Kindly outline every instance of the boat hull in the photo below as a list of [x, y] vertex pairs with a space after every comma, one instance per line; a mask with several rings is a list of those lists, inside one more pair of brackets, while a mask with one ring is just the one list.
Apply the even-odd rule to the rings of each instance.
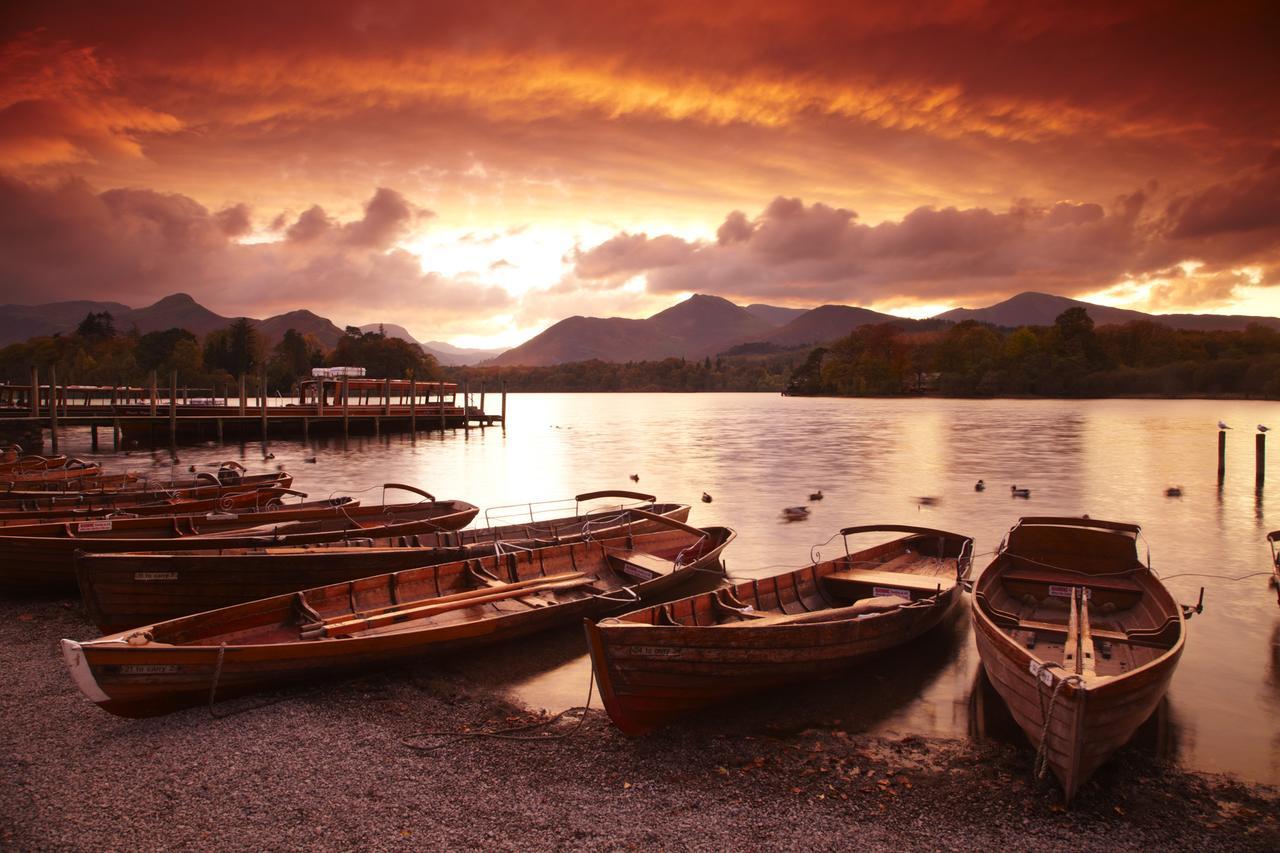
[[[310, 601], [325, 617], [363, 611], [392, 594], [439, 586], [442, 576], [481, 568], [495, 576], [509, 573], [512, 578], [547, 576], [563, 569], [605, 566], [607, 545], [593, 541], [473, 560], [346, 583], [242, 604], [84, 643], [64, 639], [62, 649], [75, 683], [87, 697], [109, 712], [125, 717], [146, 717], [290, 684], [405, 663], [517, 638], [616, 610], [635, 599], [625, 595], [595, 595], [531, 606], [508, 601], [455, 609], [456, 620], [418, 627], [409, 624], [363, 635], [300, 639], [298, 623], [288, 624], [298, 601]], [[629, 585], [636, 594], [646, 599], [664, 596], [704, 571], [718, 570], [720, 553], [735, 535], [725, 528], [706, 530], [697, 557], [669, 573]], [[253, 631], [254, 641], [191, 643], [137, 642], [139, 637], [196, 636], [242, 637]], [[686, 537], [674, 547], [662, 545], [672, 553], [696, 541]]]
[[[81, 597], [91, 621], [107, 633], [298, 590], [493, 553], [495, 542], [541, 544], [569, 543], [585, 537], [583, 521], [599, 518], [593, 514], [579, 517], [576, 527], [567, 518], [548, 521], [539, 526], [521, 525], [463, 530], [442, 534], [427, 532], [378, 542], [391, 547], [347, 547], [337, 543], [309, 548], [261, 548], [235, 554], [235, 548], [196, 552], [143, 554], [82, 554], [76, 560], [76, 571]], [[656, 504], [653, 510], [677, 521], [685, 521], [690, 510], [687, 504]], [[660, 529], [657, 522], [638, 519], [624, 526], [636, 535]], [[587, 527], [594, 539], [620, 535], [624, 525]], [[546, 543], [532, 537], [550, 532], [556, 538]], [[186, 548], [180, 539], [169, 546], [174, 549]]]
[[615, 725], [627, 735], [642, 736], [685, 714], [738, 697], [791, 683], [833, 676], [850, 667], [919, 638], [952, 617], [961, 609], [962, 589], [958, 584], [935, 605], [925, 608], [906, 608], [873, 620], [851, 620], [815, 625], [777, 626], [726, 630], [655, 626], [641, 630], [588, 623], [585, 628], [596, 673], [602, 673], [601, 693], [605, 707]]

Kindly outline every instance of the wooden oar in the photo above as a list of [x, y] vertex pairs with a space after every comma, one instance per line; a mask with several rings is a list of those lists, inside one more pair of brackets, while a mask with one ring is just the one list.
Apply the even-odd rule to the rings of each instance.
[[335, 624], [426, 604], [440, 604], [480, 597], [516, 589], [527, 589], [545, 584], [577, 579], [586, 576], [584, 572], [567, 572], [558, 574], [511, 583], [498, 582], [493, 586], [468, 590], [463, 592], [401, 602], [346, 614], [325, 617], [321, 620], [326, 624]]
[[[760, 619], [737, 622], [722, 623], [711, 627], [720, 628], [732, 628], [736, 627], [751, 628], [766, 626], [792, 624], [802, 624], [837, 620], [870, 613], [885, 612], [910, 603], [906, 600], [887, 596], [878, 598], [864, 599], [845, 607], [828, 609], [796, 614], [783, 614], [769, 615]], [[893, 604], [887, 601], [881, 602], [881, 598], [894, 598]]]
[[328, 617], [323, 625], [301, 631], [300, 636], [304, 639], [321, 636], [342, 636], [386, 624], [403, 617], [419, 619], [458, 609], [462, 609], [547, 590], [567, 588], [591, 583], [595, 579], [580, 572], [574, 572], [510, 584], [501, 590], [483, 589], [423, 600], [419, 606], [406, 607], [402, 604], [378, 609], [382, 612], [361, 616], [347, 615]]

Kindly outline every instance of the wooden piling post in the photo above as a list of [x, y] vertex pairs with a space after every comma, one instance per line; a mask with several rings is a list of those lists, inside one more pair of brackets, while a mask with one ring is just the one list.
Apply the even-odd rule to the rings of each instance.
[[417, 403], [416, 399], [417, 395], [416, 390], [416, 375], [415, 371], [411, 369], [409, 373], [410, 389], [410, 428], [411, 434], [416, 434], [416, 413]]
[[169, 425], [170, 443], [172, 447], [176, 445], [177, 398], [177, 370], [172, 370], [170, 380], [169, 411]]
[[506, 382], [503, 380], [501, 387], [501, 414], [503, 429], [505, 430], [507, 419], [507, 391]]
[[1255, 441], [1255, 485], [1257, 490], [1262, 490], [1264, 486], [1265, 476], [1265, 447], [1266, 437], [1264, 433], [1260, 431], [1256, 434]]
[[1225, 430], [1220, 430], [1218, 436], [1218, 458], [1217, 477], [1219, 485], [1223, 484], [1225, 477], [1226, 434]]
[[384, 416], [389, 416], [391, 412], [391, 382], [390, 378], [385, 378], [383, 390], [383, 406], [382, 408]]
[[118, 451], [120, 446], [121, 430], [119, 417], [114, 417], [112, 425], [112, 445], [113, 451]]
[[31, 413], [31, 417], [38, 420], [40, 415], [39, 411], [40, 393], [38, 374], [38, 369], [35, 365], [30, 368], [31, 386], [31, 393], [29, 402]]
[[56, 370], [56, 366], [50, 365], [50, 392], [49, 405], [52, 453], [57, 454], [58, 450], [58, 426], [57, 422], [58, 416]]
[[95, 452], [98, 450], [99, 443], [98, 426], [96, 422], [91, 424], [91, 450]]
[[341, 389], [342, 396], [343, 430], [344, 439], [349, 433], [349, 378], [343, 375]]
[[153, 369], [150, 373], [150, 398], [149, 409], [151, 418], [155, 418], [157, 414], [157, 372]]
[[268, 440], [268, 400], [267, 377], [266, 371], [264, 366], [260, 376], [261, 425], [261, 436], [264, 446]]
[[239, 376], [239, 400], [238, 413], [242, 418], [246, 413], [246, 382], [244, 374], [242, 372]]
[[482, 430], [486, 425], [486, 421], [485, 417], [486, 411], [485, 405], [486, 389], [486, 384], [482, 382], [479, 397], [479, 407], [480, 423]]
[[446, 420], [444, 400], [444, 382], [440, 382], [438, 394], [439, 398], [440, 428], [442, 435], [446, 427]]
[[221, 445], [223, 441], [224, 435], [224, 424], [222, 418], [216, 418], [216, 432], [218, 441]]

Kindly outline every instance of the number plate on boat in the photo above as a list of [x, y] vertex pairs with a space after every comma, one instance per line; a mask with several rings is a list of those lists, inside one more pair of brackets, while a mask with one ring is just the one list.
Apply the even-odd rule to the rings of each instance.
[[897, 597], [910, 601], [911, 597], [910, 591], [905, 589], [882, 587], [877, 586], [873, 588], [873, 597], [879, 597], [884, 596]]
[[[1049, 596], [1058, 597], [1070, 599], [1072, 595], [1072, 591], [1076, 587], [1051, 585], [1049, 588]], [[1087, 599], [1091, 597], [1091, 590], [1087, 587], [1080, 587], [1083, 593], [1083, 597]]]
[[134, 581], [166, 581], [178, 579], [178, 573], [174, 572], [134, 572]]
[[674, 656], [678, 654], [678, 649], [670, 647], [634, 646], [630, 648], [633, 655], [640, 656], [658, 657], [669, 656]]
[[93, 532], [110, 531], [112, 528], [112, 521], [108, 520], [102, 520], [98, 521], [88, 521], [77, 524], [76, 532]]
[[179, 666], [173, 665], [149, 664], [131, 665], [119, 665], [119, 673], [124, 674], [164, 674], [177, 673], [179, 670]]

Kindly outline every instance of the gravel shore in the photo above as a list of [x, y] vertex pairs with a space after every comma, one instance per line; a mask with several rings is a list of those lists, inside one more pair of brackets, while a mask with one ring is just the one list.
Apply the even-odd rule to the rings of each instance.
[[963, 849], [1004, 847], [1023, 850], [1280, 849], [1280, 797], [1276, 790], [1169, 767], [1128, 749], [1100, 771], [1067, 811], [1055, 786], [1032, 780], [1030, 749], [968, 740], [867, 738], [842, 729], [838, 719], [792, 731], [741, 715], [706, 715], [648, 738], [629, 741], [597, 710], [522, 733], [536, 741], [412, 734], [425, 731], [494, 730], [540, 721], [537, 714], [509, 703], [468, 676], [465, 660], [422, 665], [218, 706], [219, 719], [202, 708], [141, 722], [112, 717], [81, 698], [66, 672], [56, 640], [95, 636], [72, 600], [28, 599], [0, 601], [0, 850], [301, 849], [439, 849], [660, 848]]

